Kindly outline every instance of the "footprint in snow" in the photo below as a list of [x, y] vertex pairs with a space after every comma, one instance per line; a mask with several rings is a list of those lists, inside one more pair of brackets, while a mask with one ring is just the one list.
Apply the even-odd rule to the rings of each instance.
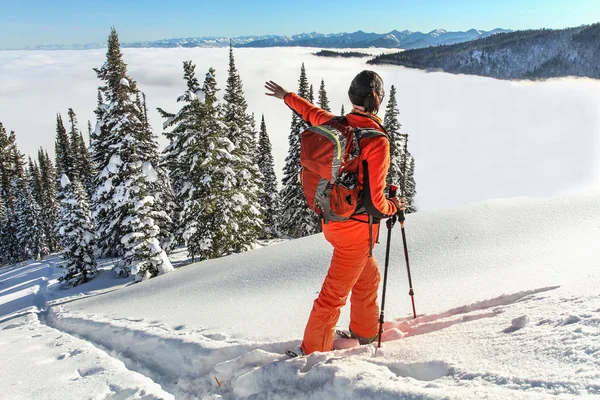
[[81, 349], [73, 349], [58, 356], [57, 359], [58, 360], [63, 360], [83, 353], [85, 352]]
[[525, 315], [524, 315], [517, 318], [516, 318], [511, 321], [511, 327], [506, 328], [503, 332], [506, 333], [512, 333], [523, 328], [529, 324], [530, 320], [529, 316]]
[[77, 370], [79, 374], [81, 377], [85, 377], [102, 373], [105, 369], [102, 367], [91, 367], [93, 368], [83, 369], [79, 369]]
[[577, 317], [579, 316], [572, 315], [568, 317], [563, 321], [562, 325], [568, 325], [576, 323], [581, 321], [581, 318]]
[[204, 336], [212, 340], [219, 341], [223, 341], [227, 339], [227, 338], [225, 335], [217, 333], [213, 334], [205, 334]]
[[24, 324], [15, 323], [13, 323], [8, 325], [3, 328], [2, 329], [2, 330], [6, 330], [13, 329], [17, 328], [23, 325]]

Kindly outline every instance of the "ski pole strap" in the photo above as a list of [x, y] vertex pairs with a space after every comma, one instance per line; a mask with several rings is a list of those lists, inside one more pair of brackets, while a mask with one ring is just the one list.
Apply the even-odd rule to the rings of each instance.
[[[396, 197], [397, 192], [398, 188], [397, 186], [392, 184], [389, 188], [389, 197]], [[405, 220], [405, 217], [404, 210], [399, 210], [397, 211], [398, 221], [402, 224], [403, 224]]]

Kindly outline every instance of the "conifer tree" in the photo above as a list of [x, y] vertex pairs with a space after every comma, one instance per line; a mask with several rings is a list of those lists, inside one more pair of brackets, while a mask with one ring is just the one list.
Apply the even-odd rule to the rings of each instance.
[[387, 185], [394, 183], [399, 186], [407, 206], [406, 211], [408, 213], [417, 211], [414, 202], [414, 197], [416, 193], [414, 177], [414, 160], [407, 147], [408, 135], [400, 133], [401, 127], [399, 120], [399, 111], [396, 96], [396, 89], [392, 84], [383, 124], [390, 137], [390, 149], [391, 155], [390, 166], [386, 180]]
[[63, 273], [59, 280], [73, 286], [86, 282], [97, 273], [95, 235], [86, 194], [82, 186], [75, 177], [71, 182], [65, 173], [61, 178], [61, 184], [64, 195], [61, 201], [60, 212], [61, 216], [58, 226], [58, 231], [61, 237], [61, 243], [63, 248], [62, 257], [65, 261], [63, 268]]
[[42, 186], [41, 175], [40, 170], [37, 164], [29, 157], [28, 162], [29, 174], [28, 172], [29, 182], [28, 180], [29, 189], [38, 205], [41, 207], [43, 200], [43, 191]]
[[256, 149], [254, 150], [258, 149], [258, 132], [256, 128], [256, 122], [254, 113], [251, 113], [250, 118], [250, 126], [252, 134], [253, 141], [256, 146]]
[[408, 134], [403, 134], [403, 144], [402, 165], [403, 167], [402, 174], [404, 178], [402, 185], [404, 198], [406, 203], [406, 212], [409, 213], [416, 212], [417, 210], [414, 199], [416, 192], [416, 186], [414, 178], [414, 159], [408, 149], [407, 142], [408, 144]]
[[347, 115], [345, 113], [344, 105], [342, 105], [341, 108], [340, 116], [343, 116]]
[[6, 261], [8, 261], [8, 253], [4, 253], [7, 246], [8, 232], [8, 211], [6, 207], [4, 199], [0, 195], [0, 265]]
[[157, 236], [163, 250], [168, 254], [175, 248], [176, 242], [174, 234], [175, 225], [173, 221], [176, 207], [171, 182], [168, 175], [168, 171], [160, 164], [160, 157], [157, 137], [153, 134], [149, 122], [146, 101], [146, 97], [144, 93], [138, 92], [136, 99], [137, 105], [142, 111], [142, 120], [144, 132], [144, 140], [141, 142], [142, 146], [137, 150], [141, 158], [147, 161], [143, 161], [143, 172], [146, 177], [148, 194], [152, 195], [154, 198], [153, 206], [155, 210], [153, 217], [160, 230]]
[[216, 97], [217, 88], [214, 76], [215, 71], [211, 68], [206, 76], [203, 86], [204, 100], [200, 105], [200, 114], [194, 122], [199, 125], [193, 129], [196, 133], [195, 138], [190, 141], [188, 153], [194, 157], [190, 167], [191, 177], [190, 187], [184, 206], [183, 215], [185, 230], [183, 235], [193, 260], [197, 255], [201, 260], [214, 258], [240, 251], [241, 235], [239, 213], [240, 205], [244, 200], [241, 194], [236, 191], [240, 177], [234, 169], [238, 161], [234, 153], [235, 147], [226, 134], [228, 127], [221, 120], [222, 113]]
[[274, 163], [271, 143], [267, 131], [264, 115], [262, 115], [259, 137], [258, 150], [258, 165], [262, 175], [264, 184], [264, 193], [261, 194], [260, 201], [264, 208], [264, 237], [271, 237], [279, 235], [278, 227], [280, 210], [279, 199], [279, 195], [277, 189], [277, 182], [274, 170]]
[[[178, 114], [169, 113], [158, 107], [159, 112], [166, 120], [163, 124], [164, 134], [170, 142], [163, 152], [161, 166], [168, 171], [174, 195], [174, 219], [173, 217], [175, 240], [176, 244], [182, 242], [186, 222], [183, 218], [184, 205], [188, 199], [193, 188], [191, 168], [197, 162], [197, 158], [190, 150], [196, 141], [202, 140], [202, 110], [200, 98], [204, 99], [204, 94], [195, 75], [195, 65], [190, 61], [183, 61], [184, 76], [187, 86], [186, 92], [177, 98], [177, 102], [184, 103]], [[169, 132], [166, 128], [172, 128]]]
[[153, 196], [148, 195], [146, 177], [143, 171], [143, 164], [134, 151], [123, 158], [123, 162], [119, 165], [119, 172], [128, 179], [124, 180], [114, 189], [119, 200], [115, 202], [116, 211], [122, 218], [122, 227], [124, 234], [121, 239], [124, 249], [122, 260], [114, 267], [117, 275], [126, 276], [133, 275], [135, 281], [145, 280], [171, 271], [174, 269], [160, 243], [158, 235], [161, 231], [155, 221], [157, 214], [154, 205], [155, 200]]
[[263, 213], [262, 206], [259, 202], [259, 197], [263, 190], [263, 184], [256, 161], [256, 143], [251, 118], [247, 111], [247, 105], [244, 95], [242, 82], [235, 64], [233, 50], [230, 44], [229, 55], [229, 64], [227, 84], [225, 91], [223, 108], [224, 116], [224, 121], [228, 129], [228, 138], [235, 146], [231, 151], [233, 157], [231, 165], [235, 173], [235, 183], [232, 189], [234, 193], [230, 201], [235, 203], [232, 208], [233, 212], [231, 223], [236, 233], [237, 238], [233, 247], [233, 252], [241, 252], [251, 248], [255, 245], [258, 236], [263, 230], [263, 222], [261, 217]]
[[17, 238], [20, 249], [20, 259], [39, 259], [43, 256], [49, 254], [43, 227], [40, 208], [29, 187], [24, 183], [19, 183], [17, 192], [18, 196], [15, 205], [15, 213], [17, 217]]
[[383, 125], [389, 135], [390, 141], [390, 165], [386, 180], [386, 185], [394, 184], [399, 185], [402, 189], [402, 184], [404, 180], [402, 163], [403, 161], [402, 155], [404, 150], [403, 145], [403, 140], [400, 133], [401, 125], [399, 122], [399, 111], [396, 99], [396, 90], [394, 85], [392, 85], [390, 90], [388, 103], [386, 109], [384, 117]]
[[[56, 129], [55, 154], [56, 162], [56, 167], [58, 176], [65, 174], [71, 178], [75, 170], [74, 160], [71, 147], [70, 140], [63, 122], [61, 114], [57, 114]], [[59, 182], [57, 182], [58, 187], [60, 188]]]
[[88, 137], [88, 146], [91, 147], [92, 139], [92, 131], [93, 133], [91, 122], [89, 119], [87, 123]]
[[56, 252], [60, 247], [60, 239], [56, 227], [58, 225], [60, 217], [60, 207], [57, 198], [56, 179], [56, 173], [51, 159], [46, 151], [41, 148], [38, 151], [38, 159], [42, 192], [40, 203], [43, 229], [46, 236], [48, 246], [50, 253]]
[[18, 220], [16, 210], [17, 200], [20, 190], [26, 188], [22, 184], [24, 181], [24, 169], [23, 156], [19, 150], [16, 143], [16, 136], [14, 130], [7, 134], [4, 126], [0, 122], [0, 196], [3, 200], [6, 211], [0, 243], [0, 252], [4, 258], [12, 262], [20, 261], [25, 257], [18, 239]]
[[314, 85], [310, 84], [309, 92], [308, 95], [307, 100], [313, 104], [314, 104], [314, 99], [315, 101], [314, 94], [313, 86]]
[[[161, 179], [162, 174], [158, 170], [158, 146], [156, 138], [149, 128], [136, 82], [127, 75], [126, 65], [123, 61], [118, 36], [113, 27], [108, 40], [107, 60], [100, 69], [94, 69], [102, 83], [98, 92], [98, 106], [95, 111], [98, 121], [96, 129], [92, 135], [92, 162], [98, 173], [92, 203], [93, 215], [97, 225], [98, 242], [105, 255], [124, 255], [127, 249], [121, 238], [131, 233], [130, 219], [134, 212], [128, 208], [126, 213], [122, 208], [122, 200], [134, 198], [126, 195], [126, 186], [132, 183], [130, 174], [136, 171], [133, 164], [140, 163], [140, 167], [147, 182], [145, 194], [154, 199], [144, 204], [152, 210], [152, 221], [163, 220], [169, 222], [169, 215], [159, 207], [161, 199], [158, 191], [164, 189]], [[171, 233], [160, 229], [156, 236], [161, 238], [170, 237]]]
[[322, 109], [331, 112], [328, 99], [324, 81], [322, 78], [321, 83], [318, 95], [319, 96], [318, 101], [318, 106]]
[[[77, 118], [73, 109], [69, 107], [68, 114], [70, 127], [69, 136], [70, 152], [73, 164], [72, 171], [73, 179], [76, 175], [78, 180], [84, 188], [88, 198], [92, 195], [93, 188], [93, 178], [94, 172], [92, 168], [89, 152], [85, 144], [82, 133], [77, 127]], [[87, 129], [92, 129], [89, 125]]]
[[[280, 226], [281, 232], [291, 237], [296, 238], [320, 232], [321, 230], [318, 217], [308, 207], [299, 178], [300, 166], [300, 135], [308, 126], [302, 118], [293, 112], [289, 138], [288, 136], [289, 146], [288, 155], [285, 160], [284, 173], [282, 181], [282, 189], [280, 195], [282, 209]], [[302, 64], [299, 82], [299, 88], [297, 94], [303, 98], [307, 99], [309, 95], [309, 87], [304, 64]]]
[[81, 161], [79, 151], [79, 139], [80, 133], [77, 127], [77, 123], [78, 123], [76, 115], [73, 109], [69, 108], [67, 113], [69, 121], [69, 128], [68, 137], [69, 151], [71, 155], [72, 159], [72, 163], [73, 177], [77, 177], [81, 181]]
[[94, 181], [95, 171], [91, 160], [91, 156], [82, 134], [80, 132], [77, 145], [78, 149], [78, 153], [81, 158], [80, 163], [80, 169], [79, 174], [81, 183], [89, 199], [92, 195], [94, 190]]
[[11, 140], [4, 127], [0, 122], [0, 197], [5, 201], [5, 205], [7, 212], [13, 210], [14, 207], [15, 195], [13, 191], [12, 183], [14, 176], [13, 156], [11, 150]]

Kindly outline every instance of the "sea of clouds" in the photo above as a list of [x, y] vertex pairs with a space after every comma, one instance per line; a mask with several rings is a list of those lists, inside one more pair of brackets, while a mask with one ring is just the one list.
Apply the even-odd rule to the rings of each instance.
[[[541, 82], [513, 82], [473, 76], [432, 73], [395, 66], [368, 66], [364, 59], [320, 58], [312, 54], [320, 49], [300, 48], [234, 49], [236, 64], [241, 76], [250, 112], [255, 113], [257, 128], [264, 113], [273, 148], [276, 172], [280, 179], [288, 147], [288, 136], [292, 112], [280, 101], [264, 95], [264, 81], [273, 80], [290, 90], [297, 90], [301, 63], [305, 64], [308, 78], [316, 93], [323, 78], [333, 112], [339, 113], [342, 105], [350, 111], [347, 89], [352, 78], [363, 69], [374, 69], [384, 78], [387, 93], [391, 85], [396, 85], [402, 130], [410, 135], [409, 148], [416, 160], [417, 204], [422, 210], [495, 198], [522, 196], [545, 196], [575, 192], [600, 187], [600, 82], [588, 79], [565, 78]], [[74, 108], [84, 133], [88, 119], [95, 123], [96, 92], [99, 82], [92, 68], [101, 66], [105, 59], [105, 50], [81, 51], [0, 51], [0, 120], [8, 130], [15, 130], [20, 150], [33, 157], [41, 145], [53, 154], [56, 113], [62, 113], [65, 120], [68, 107]], [[153, 130], [160, 138], [161, 147], [167, 144], [162, 134], [162, 121], [155, 107], [175, 112], [179, 109], [176, 99], [186, 88], [182, 72], [182, 60], [192, 60], [196, 65], [197, 76], [201, 82], [209, 67], [214, 67], [222, 96], [225, 86], [228, 64], [228, 48], [197, 49], [122, 49], [129, 74], [146, 94]], [[365, 49], [373, 55], [385, 50]]]

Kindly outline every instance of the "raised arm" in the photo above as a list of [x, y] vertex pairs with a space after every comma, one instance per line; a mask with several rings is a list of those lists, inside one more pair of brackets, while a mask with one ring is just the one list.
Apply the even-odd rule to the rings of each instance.
[[267, 95], [281, 99], [294, 111], [300, 115], [305, 121], [312, 125], [319, 125], [330, 120], [334, 115], [320, 108], [315, 106], [295, 93], [286, 91], [284, 88], [272, 81], [270, 81], [265, 83], [265, 88], [272, 93], [267, 92], [266, 95]]

